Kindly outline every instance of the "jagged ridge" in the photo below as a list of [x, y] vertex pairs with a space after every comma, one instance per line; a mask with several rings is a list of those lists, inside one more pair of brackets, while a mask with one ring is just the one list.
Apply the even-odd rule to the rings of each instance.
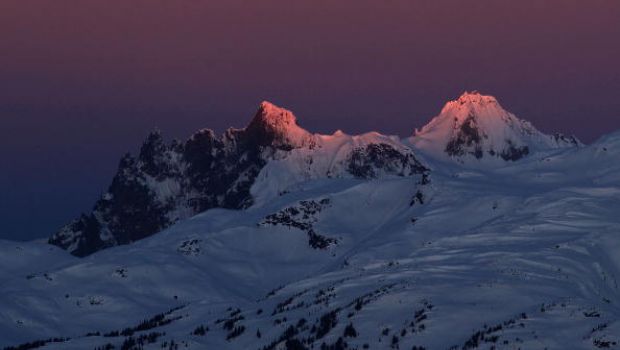
[[[278, 168], [277, 172], [289, 174], [288, 185], [313, 177], [334, 177], [349, 176], [368, 179], [387, 174], [406, 176], [426, 173], [427, 169], [407, 150], [400, 148], [387, 138], [381, 136], [361, 138], [345, 136], [352, 145], [342, 154], [342, 147], [331, 153], [329, 138], [312, 134], [298, 126], [293, 113], [264, 101], [246, 129], [229, 129], [220, 137], [208, 129], [201, 130], [184, 143], [176, 142], [167, 145], [159, 132], [150, 133], [136, 158], [128, 153], [121, 159], [117, 173], [107, 191], [96, 204], [93, 210], [70, 223], [49, 239], [50, 243], [66, 249], [76, 256], [84, 256], [112, 246], [127, 244], [145, 238], [166, 228], [178, 221], [213, 208], [243, 209], [253, 205], [255, 197], [251, 190], [263, 168], [270, 162], [286, 163], [284, 168]], [[337, 153], [342, 159], [325, 161], [325, 153], [331, 156]]]

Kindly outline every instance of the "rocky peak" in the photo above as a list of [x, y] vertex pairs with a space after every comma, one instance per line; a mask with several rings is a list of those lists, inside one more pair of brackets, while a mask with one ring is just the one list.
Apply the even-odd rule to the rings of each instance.
[[139, 159], [142, 165], [142, 170], [149, 175], [154, 176], [159, 173], [161, 173], [161, 168], [164, 163], [165, 152], [167, 151], [167, 147], [159, 130], [154, 130], [149, 134], [141, 147], [139, 155]]
[[272, 146], [279, 149], [290, 149], [302, 147], [308, 142], [312, 135], [310, 133], [298, 126], [296, 118], [292, 112], [264, 100], [260, 105], [258, 110], [251, 122], [245, 130], [246, 135], [250, 143], [254, 143], [260, 146]]
[[277, 106], [267, 101], [263, 101], [259, 106], [259, 108], [252, 122], [264, 125], [266, 127], [278, 130], [285, 130], [292, 126], [296, 126], [296, 118], [292, 112], [286, 109]]

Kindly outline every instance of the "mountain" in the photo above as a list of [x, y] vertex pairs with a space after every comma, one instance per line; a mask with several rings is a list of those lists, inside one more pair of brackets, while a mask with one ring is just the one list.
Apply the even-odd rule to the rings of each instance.
[[389, 176], [424, 175], [423, 182], [429, 181], [429, 166], [422, 163], [415, 154], [421, 153], [432, 158], [456, 160], [461, 163], [478, 162], [489, 159], [496, 162], [515, 161], [534, 153], [547, 150], [580, 147], [581, 143], [573, 137], [543, 135], [529, 123], [519, 119], [502, 108], [494, 97], [465, 92], [458, 100], [448, 102], [439, 115], [408, 140], [372, 133], [356, 136], [347, 135], [339, 131], [331, 135], [312, 134], [299, 126], [293, 113], [264, 101], [247, 127], [243, 129], [229, 129], [219, 137], [210, 129], [201, 130], [182, 143], [177, 141], [167, 145], [159, 132], [150, 133], [136, 158], [128, 153], [121, 159], [118, 170], [109, 187], [90, 213], [85, 213], [62, 228], [49, 239], [49, 243], [59, 246], [77, 256], [86, 256], [102, 249], [131, 243], [157, 233], [179, 221], [213, 208], [246, 209], [259, 202], [265, 202], [294, 189], [308, 179], [349, 177], [367, 179]]
[[[586, 147], [569, 138], [546, 136], [506, 112], [501, 115], [496, 99], [468, 93], [462, 106], [474, 109], [471, 125], [461, 135], [458, 108], [449, 102], [450, 124], [440, 115], [411, 140], [374, 133], [352, 136], [338, 131], [332, 135], [311, 134], [298, 126], [293, 113], [264, 102], [246, 129], [230, 129], [219, 137], [209, 130], [199, 131], [186, 141], [166, 144], [159, 133], [150, 134], [137, 156], [124, 156], [110, 187], [93, 209], [51, 238], [52, 243], [0, 241], [0, 347], [7, 349], [289, 349], [588, 349], [617, 348], [620, 344], [620, 261], [618, 254], [620, 247], [620, 132], [612, 133]], [[462, 143], [462, 155], [449, 155], [445, 150], [450, 141], [478, 133], [480, 143]], [[530, 151], [519, 158], [501, 156], [509, 141]], [[476, 158], [476, 146], [482, 147], [483, 157]]]
[[[41, 243], [0, 241], [0, 345], [12, 349], [411, 349], [589, 349], [617, 348], [620, 343], [620, 258], [620, 216], [620, 133], [613, 133], [588, 146], [552, 149], [514, 161], [497, 159], [493, 166], [473, 166], [425, 156], [425, 172], [413, 165], [404, 141], [376, 134], [351, 136], [338, 132], [333, 135], [304, 136], [261, 148], [259, 159], [266, 161], [247, 193], [252, 202], [244, 210], [216, 207], [175, 223], [155, 234], [129, 244], [111, 247], [80, 259], [55, 246]], [[135, 158], [137, 180], [150, 187], [150, 176], [141, 169], [149, 162]], [[221, 152], [237, 149], [223, 136]], [[238, 141], [244, 131], [235, 131]]]
[[578, 147], [582, 145], [575, 137], [567, 137], [561, 134], [547, 135], [540, 132], [530, 123], [517, 117], [503, 109], [496, 98], [475, 92], [466, 92], [456, 100], [448, 102], [443, 108], [438, 116], [434, 118], [411, 138], [411, 142], [419, 149], [436, 157], [452, 159], [462, 163], [489, 159], [493, 160], [516, 161], [532, 153], [552, 149]]
[[77, 256], [85, 256], [109, 247], [131, 243], [156, 233], [179, 221], [213, 208], [244, 209], [251, 206], [258, 200], [268, 200], [289, 190], [301, 182], [314, 178], [348, 177], [366, 179], [388, 176], [427, 176], [427, 169], [417, 160], [412, 151], [395, 138], [373, 133], [357, 136], [351, 136], [338, 132], [333, 135], [314, 135], [299, 127], [292, 112], [263, 101], [249, 125], [243, 129], [229, 129], [219, 137], [210, 129], [200, 130], [184, 143], [176, 142], [167, 145], [159, 132], [152, 132], [144, 142], [137, 157], [128, 154], [121, 159], [117, 173], [108, 189], [96, 203], [92, 212], [84, 214], [64, 227], [49, 239], [49, 243], [59, 246]]

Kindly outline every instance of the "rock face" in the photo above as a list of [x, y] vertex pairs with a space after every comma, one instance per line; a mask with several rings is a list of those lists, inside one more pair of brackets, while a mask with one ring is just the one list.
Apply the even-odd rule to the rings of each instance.
[[419, 162], [412, 153], [402, 152], [387, 144], [383, 143], [373, 144], [363, 147], [354, 149], [351, 154], [348, 166], [348, 171], [357, 177], [368, 179], [380, 177], [379, 171], [383, 171], [396, 174], [403, 176], [407, 176], [424, 173], [427, 169]]
[[462, 163], [474, 160], [491, 159], [507, 161], [515, 161], [535, 152], [545, 150], [580, 146], [582, 144], [574, 137], [567, 137], [561, 134], [547, 135], [540, 132], [530, 123], [517, 117], [503, 109], [494, 97], [483, 95], [477, 92], [470, 93], [466, 92], [456, 100], [448, 102], [444, 107], [439, 115], [414, 135], [411, 140], [416, 147], [440, 158], [449, 158]]
[[330, 206], [330, 198], [324, 198], [319, 200], [308, 200], [300, 201], [297, 205], [285, 208], [276, 213], [268, 215], [258, 226], [284, 226], [298, 229], [304, 231], [308, 236], [308, 245], [314, 249], [326, 249], [338, 243], [337, 239], [327, 237], [315, 231], [314, 225], [317, 221], [317, 217], [322, 210]]
[[[255, 203], [251, 189], [267, 164], [275, 162], [285, 165], [276, 171], [280, 174], [286, 174], [290, 184], [313, 177], [338, 177], [347, 176], [365, 179], [386, 175], [407, 176], [426, 173], [427, 169], [414, 157], [412, 152], [399, 147], [387, 137], [366, 137], [359, 141], [356, 137], [344, 136], [336, 139], [312, 134], [298, 126], [293, 113], [264, 101], [246, 129], [230, 129], [220, 136], [207, 129], [196, 132], [187, 142], [166, 144], [159, 132], [153, 132], [147, 137], [137, 157], [127, 154], [121, 159], [117, 173], [107, 191], [96, 203], [92, 212], [84, 215], [65, 226], [49, 239], [49, 243], [63, 248], [78, 256], [85, 256], [108, 247], [130, 243], [157, 233], [178, 221], [213, 208], [244, 209]], [[333, 147], [343, 139], [348, 140], [352, 147]], [[269, 187], [273, 179], [262, 179], [261, 187]], [[326, 154], [331, 156], [329, 162], [323, 161]], [[320, 163], [331, 164], [323, 170]]]
[[246, 141], [250, 144], [266, 147], [273, 147], [284, 150], [289, 150], [309, 145], [312, 143], [312, 134], [311, 134], [297, 125], [296, 118], [291, 111], [278, 107], [268, 102], [262, 102], [256, 115], [252, 121], [244, 131], [246, 135]]

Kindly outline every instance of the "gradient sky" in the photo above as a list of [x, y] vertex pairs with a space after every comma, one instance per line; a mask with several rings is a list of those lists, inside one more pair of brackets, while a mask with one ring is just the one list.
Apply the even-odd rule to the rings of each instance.
[[82, 211], [88, 210], [110, 181], [122, 153], [136, 150], [148, 131], [158, 126], [168, 138], [185, 138], [198, 128], [209, 127], [220, 131], [229, 126], [244, 127], [261, 101], [266, 99], [295, 111], [303, 128], [328, 134], [339, 128], [351, 134], [372, 130], [405, 136], [437, 114], [446, 100], [455, 98], [465, 90], [476, 90], [496, 96], [505, 107], [543, 130], [575, 134], [586, 142], [620, 127], [620, 0], [538, 0], [524, 1], [470, 0], [385, 1], [197, 0], [174, 1], [148, 0], [1, 0], [0, 13], [0, 237], [23, 240], [47, 236]]

